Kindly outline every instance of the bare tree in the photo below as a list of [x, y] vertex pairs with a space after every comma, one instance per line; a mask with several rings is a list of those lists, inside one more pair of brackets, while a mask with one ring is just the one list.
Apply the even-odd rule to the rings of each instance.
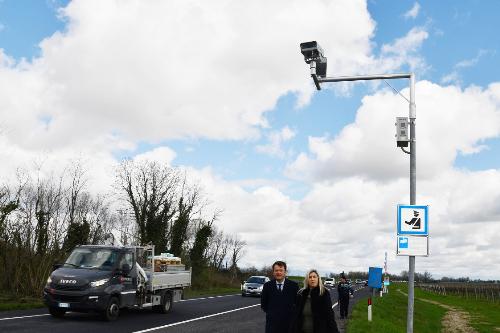
[[210, 260], [210, 265], [218, 270], [223, 269], [223, 264], [228, 254], [231, 245], [233, 241], [231, 236], [224, 234], [222, 230], [218, 230], [214, 225], [214, 231], [210, 240], [209, 245], [207, 256]]
[[152, 242], [159, 247], [159, 250], [165, 250], [167, 245], [171, 220], [178, 211], [178, 201], [177, 203], [179, 176], [176, 170], [167, 166], [162, 166], [155, 162], [148, 161], [144, 162], [135, 162], [131, 160], [125, 160], [121, 164], [117, 174], [117, 180], [116, 184], [118, 189], [125, 194], [125, 198], [133, 211], [138, 231], [140, 243], [144, 244]]
[[238, 267], [237, 265], [240, 259], [243, 257], [244, 253], [244, 247], [246, 246], [246, 242], [243, 240], [239, 239], [237, 235], [235, 235], [230, 242], [231, 264], [230, 269], [232, 274], [231, 275], [231, 282], [233, 282], [237, 277], [238, 271]]

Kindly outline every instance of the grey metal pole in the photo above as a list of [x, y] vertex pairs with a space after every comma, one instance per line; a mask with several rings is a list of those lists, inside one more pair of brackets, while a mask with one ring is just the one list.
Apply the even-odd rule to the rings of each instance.
[[[410, 128], [410, 205], [416, 205], [416, 135], [415, 126], [416, 116], [415, 93], [415, 78], [413, 73], [410, 74], [410, 104], [409, 108]], [[407, 333], [413, 333], [414, 296], [414, 284], [415, 262], [415, 256], [409, 256], [409, 263], [408, 286], [408, 299], [407, 322]]]
[[[311, 61], [311, 75], [318, 90], [321, 90], [320, 83], [333, 82], [356, 81], [387, 79], [397, 79], [408, 78], [410, 81], [410, 103], [409, 107], [410, 129], [410, 205], [416, 205], [416, 133], [415, 129], [416, 115], [415, 92], [415, 77], [414, 73], [364, 75], [352, 76], [326, 77], [318, 77], [316, 74], [316, 63]], [[414, 294], [415, 256], [409, 256], [409, 263], [408, 290], [407, 333], [413, 333]]]

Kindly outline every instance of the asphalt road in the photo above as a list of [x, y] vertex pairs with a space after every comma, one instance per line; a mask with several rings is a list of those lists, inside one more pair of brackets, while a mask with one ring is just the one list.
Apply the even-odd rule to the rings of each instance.
[[[265, 316], [260, 307], [260, 298], [242, 297], [238, 294], [212, 297], [204, 297], [176, 302], [169, 314], [159, 314], [149, 310], [123, 310], [118, 320], [114, 322], [106, 322], [102, 320], [96, 314], [69, 313], [62, 319], [52, 318], [45, 309], [0, 312], [0, 332], [29, 332], [68, 333], [91, 332], [95, 333], [104, 332], [135, 332], [175, 333], [184, 332], [263, 332], [265, 325]], [[337, 300], [337, 293], [335, 288], [330, 288], [338, 325], [342, 332], [345, 322], [339, 319]], [[366, 297], [369, 293], [369, 288], [356, 287], [361, 289], [356, 291], [350, 303], [350, 307], [361, 298]]]

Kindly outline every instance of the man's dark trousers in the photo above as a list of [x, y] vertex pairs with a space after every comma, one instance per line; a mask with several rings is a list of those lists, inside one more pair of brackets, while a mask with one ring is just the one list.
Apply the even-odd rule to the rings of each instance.
[[264, 284], [261, 300], [261, 307], [266, 314], [266, 333], [287, 333], [291, 322], [293, 318], [295, 300], [299, 288], [296, 282], [286, 279], [283, 285], [283, 290], [279, 291], [276, 285], [276, 281], [274, 279]]
[[345, 297], [342, 297], [339, 299], [340, 315], [341, 318], [347, 318], [348, 314], [349, 300], [349, 296]]

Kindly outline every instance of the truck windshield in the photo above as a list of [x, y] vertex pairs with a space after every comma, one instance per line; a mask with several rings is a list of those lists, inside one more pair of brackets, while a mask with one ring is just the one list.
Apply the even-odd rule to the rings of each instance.
[[264, 278], [256, 277], [250, 277], [247, 281], [247, 283], [256, 283], [263, 284], [265, 283], [265, 279]]
[[112, 270], [117, 260], [118, 256], [118, 252], [110, 249], [88, 248], [76, 248], [71, 254], [62, 267], [80, 268], [91, 269]]

